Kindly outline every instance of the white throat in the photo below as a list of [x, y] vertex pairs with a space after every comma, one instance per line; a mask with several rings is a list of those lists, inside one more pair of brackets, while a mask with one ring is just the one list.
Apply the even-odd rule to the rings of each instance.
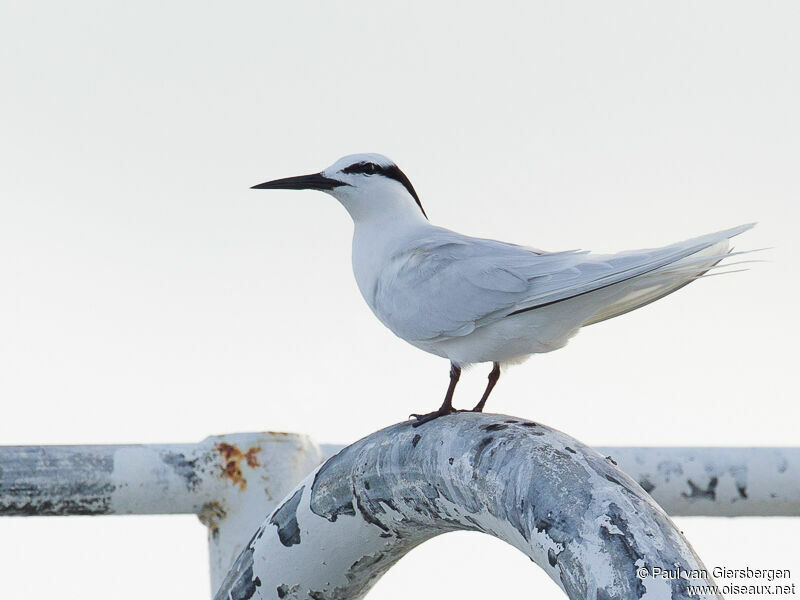
[[366, 191], [353, 188], [337, 188], [332, 193], [348, 211], [354, 221], [354, 231], [352, 243], [352, 263], [354, 275], [360, 291], [368, 305], [374, 310], [376, 287], [382, 270], [393, 262], [402, 260], [408, 248], [414, 246], [414, 242], [434, 228], [429, 222], [416, 202], [401, 184], [388, 180], [385, 185], [379, 185], [383, 189]]
[[369, 183], [369, 187], [353, 186], [340, 186], [328, 192], [337, 199], [349, 213], [357, 228], [361, 225], [367, 225], [397, 223], [427, 223], [427, 219], [416, 201], [401, 184], [393, 180], [375, 176]]

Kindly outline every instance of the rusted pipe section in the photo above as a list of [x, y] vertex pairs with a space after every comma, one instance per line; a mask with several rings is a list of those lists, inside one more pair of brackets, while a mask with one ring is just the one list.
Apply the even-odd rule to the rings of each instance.
[[[260, 525], [217, 592], [216, 600], [287, 599], [341, 600], [362, 598], [375, 582], [408, 551], [436, 535], [457, 530], [479, 531], [497, 537], [518, 548], [547, 573], [572, 599], [709, 598], [690, 594], [686, 586], [713, 583], [701, 575], [704, 566], [674, 524], [648, 494], [609, 459], [565, 434], [535, 423], [500, 415], [459, 412], [414, 429], [409, 421], [384, 429], [346, 447], [301, 482]], [[687, 580], [641, 577], [642, 570], [667, 567], [688, 573]], [[443, 574], [452, 572], [445, 564]]]
[[210, 437], [198, 444], [83, 446], [0, 447], [0, 516], [144, 514], [196, 514], [208, 528], [212, 589], [216, 589], [242, 547], [262, 519], [291, 488], [322, 461], [319, 448], [304, 435], [267, 432]]

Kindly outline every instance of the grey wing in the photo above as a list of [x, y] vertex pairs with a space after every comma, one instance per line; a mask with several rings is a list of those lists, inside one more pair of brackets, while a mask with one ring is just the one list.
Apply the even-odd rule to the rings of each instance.
[[542, 253], [521, 246], [463, 236], [444, 231], [430, 238], [417, 241], [414, 250], [395, 257], [384, 270], [379, 279], [375, 295], [376, 315], [398, 336], [411, 341], [420, 341], [467, 335], [479, 326], [507, 315], [531, 294], [531, 273], [535, 271], [540, 277], [561, 272], [577, 260], [578, 252]]
[[[530, 310], [656, 272], [663, 273], [665, 268], [698, 253], [721, 244], [731, 237], [749, 229], [751, 224], [659, 248], [627, 252], [606, 256], [592, 255], [582, 251], [542, 252], [516, 245], [464, 236], [443, 230], [415, 244], [414, 250], [395, 257], [381, 275], [376, 291], [376, 315], [396, 334], [409, 341], [422, 341], [467, 335], [477, 328], [517, 313]], [[697, 273], [678, 270], [676, 277], [686, 278]], [[727, 249], [726, 244], [714, 260], [719, 260]], [[676, 280], [667, 283], [674, 287]]]

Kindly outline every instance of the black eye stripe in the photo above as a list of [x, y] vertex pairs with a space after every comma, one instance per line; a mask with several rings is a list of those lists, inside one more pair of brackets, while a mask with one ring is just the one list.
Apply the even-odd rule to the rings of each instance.
[[428, 218], [417, 194], [408, 178], [397, 166], [393, 164], [387, 167], [382, 166], [375, 163], [367, 162], [361, 162], [348, 166], [341, 171], [350, 174], [355, 173], [368, 174], [366, 175], [378, 174], [401, 183], [414, 199], [425, 217]]
[[354, 173], [370, 174], [383, 173], [384, 171], [383, 167], [374, 163], [368, 162], [362, 162], [347, 166], [342, 172], [351, 174]]

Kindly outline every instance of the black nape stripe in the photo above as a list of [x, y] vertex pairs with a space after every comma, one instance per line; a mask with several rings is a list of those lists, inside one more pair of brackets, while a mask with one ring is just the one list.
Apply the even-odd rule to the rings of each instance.
[[394, 164], [390, 166], [382, 169], [382, 174], [401, 183], [415, 200], [421, 211], [427, 220], [427, 215], [416, 192], [407, 176]]
[[370, 162], [359, 162], [344, 168], [342, 172], [347, 173], [360, 173], [368, 175], [378, 174], [397, 181], [402, 184], [409, 193], [415, 200], [422, 213], [427, 219], [427, 215], [416, 192], [407, 176], [401, 171], [397, 165], [384, 166]]

